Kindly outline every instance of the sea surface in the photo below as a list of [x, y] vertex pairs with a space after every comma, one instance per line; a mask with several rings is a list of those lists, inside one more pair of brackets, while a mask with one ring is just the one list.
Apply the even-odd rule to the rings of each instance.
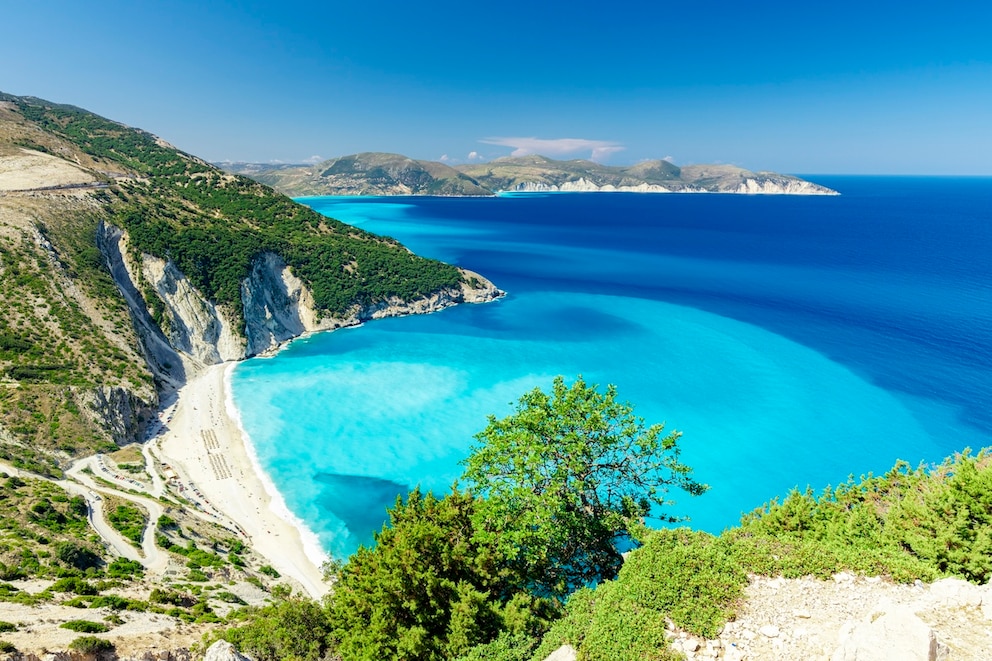
[[483, 305], [464, 305], [426, 316], [389, 319], [297, 340], [274, 358], [246, 360], [233, 372], [233, 395], [256, 452], [294, 514], [316, 534], [325, 552], [344, 558], [384, 523], [386, 506], [415, 485], [443, 493], [458, 479], [462, 460], [490, 415], [508, 415], [516, 398], [533, 387], [547, 388], [556, 375], [613, 385], [646, 421], [681, 431], [682, 458], [711, 489], [699, 498], [672, 490], [670, 512], [689, 517], [689, 525], [715, 533], [738, 522], [740, 515], [795, 487], [821, 489], [854, 475], [886, 471], [899, 459], [931, 463], [962, 449], [992, 445], [992, 178], [813, 177], [843, 193], [838, 197], [654, 194], [535, 194], [482, 198], [304, 198], [299, 200], [326, 215], [400, 240], [417, 253], [478, 271], [509, 293], [502, 301]]

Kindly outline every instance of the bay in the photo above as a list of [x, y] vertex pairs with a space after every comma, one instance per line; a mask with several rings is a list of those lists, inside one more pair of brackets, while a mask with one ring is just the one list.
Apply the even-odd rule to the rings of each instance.
[[301, 198], [320, 212], [399, 240], [418, 253], [479, 271], [509, 293], [497, 303], [453, 308], [433, 315], [384, 320], [296, 341], [274, 358], [245, 361], [233, 373], [234, 396], [257, 453], [293, 512], [317, 533], [326, 551], [344, 558], [383, 524], [385, 507], [416, 484], [441, 492], [451, 487], [460, 472], [459, 464], [489, 414], [506, 415], [516, 397], [532, 387], [547, 387], [557, 374], [615, 386], [643, 418], [683, 432], [683, 458], [712, 489], [697, 499], [672, 491], [672, 511], [690, 517], [690, 525], [715, 532], [735, 523], [741, 514], [794, 487], [825, 487], [866, 471], [885, 471], [898, 459], [933, 462], [961, 448], [989, 446], [992, 433], [992, 213], [992, 180], [986, 178], [820, 177], [815, 181], [841, 190], [841, 197], [597, 194], [514, 195], [495, 198]]

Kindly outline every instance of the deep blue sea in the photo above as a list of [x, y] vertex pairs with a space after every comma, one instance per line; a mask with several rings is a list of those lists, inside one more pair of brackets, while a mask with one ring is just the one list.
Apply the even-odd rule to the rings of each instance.
[[302, 198], [323, 214], [399, 239], [417, 253], [477, 270], [509, 293], [498, 303], [459, 306], [433, 315], [383, 320], [294, 342], [274, 358], [249, 360], [234, 370], [233, 393], [257, 453], [293, 512], [317, 534], [324, 550], [341, 558], [368, 541], [385, 520], [384, 508], [414, 485], [445, 492], [455, 481], [474, 434], [485, 427], [487, 414], [507, 415], [518, 396], [535, 386], [548, 387], [555, 375], [613, 385], [646, 421], [682, 431], [682, 458], [711, 489], [700, 498], [670, 491], [674, 512], [690, 517], [690, 525], [714, 532], [737, 523], [741, 514], [794, 487], [820, 489], [858, 473], [886, 471], [897, 460], [936, 462], [955, 451], [992, 445], [992, 178], [830, 177], [812, 178], [843, 193], [840, 197], [608, 194], [511, 195], [495, 198]]

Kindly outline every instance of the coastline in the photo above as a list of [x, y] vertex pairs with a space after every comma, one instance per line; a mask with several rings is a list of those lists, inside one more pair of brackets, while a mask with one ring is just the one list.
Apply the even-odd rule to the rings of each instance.
[[260, 466], [250, 439], [241, 427], [230, 389], [230, 374], [237, 363], [211, 365], [179, 390], [174, 410], [158, 442], [160, 459], [183, 480], [187, 481], [209, 505], [238, 526], [250, 540], [251, 547], [282, 575], [295, 580], [311, 597], [320, 598], [330, 590], [324, 582], [320, 566], [326, 557], [320, 549], [316, 536], [290, 513], [277, 489]]

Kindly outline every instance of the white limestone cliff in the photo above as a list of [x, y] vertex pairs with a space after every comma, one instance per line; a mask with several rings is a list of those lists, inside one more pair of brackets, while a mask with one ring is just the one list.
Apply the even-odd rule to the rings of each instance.
[[[461, 303], [487, 302], [504, 294], [482, 276], [462, 269], [465, 282], [411, 301], [393, 298], [365, 306], [354, 305], [346, 314], [336, 317], [321, 315], [316, 308], [312, 293], [276, 253], [266, 253], [257, 258], [241, 285], [244, 331], [240, 333], [232, 311], [207, 300], [172, 262], [145, 254], [136, 259], [129, 247], [127, 234], [116, 227], [104, 226], [100, 232], [99, 243], [115, 280], [131, 310], [142, 346], [151, 368], [164, 383], [178, 386], [205, 366], [261, 354], [305, 333], [357, 325], [370, 319], [432, 312]], [[164, 306], [161, 326], [152, 319], [145, 296], [157, 296]]]

